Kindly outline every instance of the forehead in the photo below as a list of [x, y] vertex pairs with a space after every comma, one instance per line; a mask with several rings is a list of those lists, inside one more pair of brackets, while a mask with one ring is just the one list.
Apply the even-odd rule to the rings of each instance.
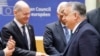
[[64, 13], [68, 13], [71, 12], [71, 8], [72, 7], [68, 6], [64, 9]]
[[64, 11], [65, 7], [66, 6], [61, 6], [59, 10], [59, 13], [62, 13]]
[[61, 6], [60, 9], [60, 11], [63, 11], [65, 7], [63, 6]]
[[26, 6], [27, 7], [22, 7], [23, 10], [30, 10], [30, 8]]
[[24, 7], [20, 10], [23, 12], [30, 12], [30, 8], [26, 7]]

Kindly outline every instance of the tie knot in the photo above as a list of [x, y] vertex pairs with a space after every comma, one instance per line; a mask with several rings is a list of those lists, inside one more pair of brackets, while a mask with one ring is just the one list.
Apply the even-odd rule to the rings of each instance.
[[25, 29], [25, 25], [23, 25], [22, 28]]
[[65, 33], [68, 34], [68, 29], [64, 26]]
[[65, 26], [62, 27], [67, 29], [67, 27]]
[[67, 31], [68, 30], [66, 26], [62, 27]]

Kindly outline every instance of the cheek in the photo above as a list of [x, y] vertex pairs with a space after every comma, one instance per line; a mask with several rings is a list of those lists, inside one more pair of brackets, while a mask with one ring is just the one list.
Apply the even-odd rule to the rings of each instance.
[[20, 13], [19, 15], [16, 16], [21, 19], [23, 17]]
[[69, 26], [72, 22], [72, 18], [71, 17], [67, 17], [66, 20], [66, 22]]
[[25, 15], [21, 15], [20, 18], [22, 18], [23, 21], [26, 17]]
[[65, 20], [65, 21], [69, 21], [70, 19], [70, 17], [66, 17]]

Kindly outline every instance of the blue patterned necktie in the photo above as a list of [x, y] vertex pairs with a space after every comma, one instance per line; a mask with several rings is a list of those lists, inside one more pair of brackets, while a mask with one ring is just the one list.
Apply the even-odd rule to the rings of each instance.
[[68, 29], [65, 27], [64, 28], [64, 32], [67, 43], [67, 45], [70, 39], [70, 37]]

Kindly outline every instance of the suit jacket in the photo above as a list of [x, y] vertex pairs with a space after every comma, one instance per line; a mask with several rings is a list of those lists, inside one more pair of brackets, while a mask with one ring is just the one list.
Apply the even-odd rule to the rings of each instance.
[[44, 48], [46, 53], [50, 55], [60, 54], [63, 53], [63, 52], [65, 48], [67, 43], [66, 44], [66, 39], [64, 34], [63, 29], [60, 22], [58, 20], [57, 22], [51, 23], [47, 25], [46, 26], [46, 27], [44, 34], [43, 38], [44, 37], [43, 39], [44, 43]]
[[4, 53], [1, 49], [0, 52], [0, 56], [4, 56]]
[[99, 33], [100, 33], [100, 8], [96, 8], [98, 9], [95, 9], [87, 13], [87, 21], [94, 26]]
[[2, 49], [4, 49], [1, 47], [3, 47], [2, 43], [3, 45], [1, 38], [1, 31], [0, 33], [0, 56], [4, 56], [4, 53]]
[[83, 21], [78, 27], [71, 38], [70, 42], [69, 43], [66, 48], [64, 53], [63, 56], [100, 56], [99, 52], [100, 54], [100, 36], [98, 32], [96, 31], [94, 27], [85, 21]]
[[[2, 42], [0, 39], [0, 56], [4, 56], [4, 54], [2, 46]], [[1, 36], [0, 38], [1, 39]]]
[[[1, 35], [3, 40], [7, 42], [10, 36], [13, 36], [14, 41], [15, 39], [16, 45], [16, 49], [13, 56], [23, 56], [24, 54], [24, 56], [28, 54], [29, 53], [31, 52], [28, 51], [28, 47], [27, 44], [23, 41], [25, 41], [23, 38], [22, 34], [16, 23], [13, 21], [11, 21], [11, 22], [7, 24], [2, 28]], [[29, 33], [31, 46], [30, 44], [30, 50], [32, 51], [36, 51], [35, 37], [33, 27], [32, 26], [28, 24], [27, 26]], [[35, 56], [35, 52], [33, 52], [32, 56], [34, 54]], [[30, 56], [30, 55], [29, 54], [29, 56]]]

